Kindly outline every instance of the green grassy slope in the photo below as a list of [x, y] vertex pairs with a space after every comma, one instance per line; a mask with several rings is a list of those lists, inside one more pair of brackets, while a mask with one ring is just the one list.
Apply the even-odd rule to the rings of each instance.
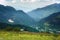
[[0, 31], [0, 40], [60, 40], [60, 35], [56, 36], [53, 36], [53, 34], [41, 33], [35, 33], [23, 32], [24, 33], [16, 32], [12, 32]]

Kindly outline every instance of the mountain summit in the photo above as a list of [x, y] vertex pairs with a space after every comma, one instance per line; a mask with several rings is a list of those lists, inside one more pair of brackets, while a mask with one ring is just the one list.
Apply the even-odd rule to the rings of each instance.
[[21, 10], [17, 10], [13, 8], [14, 7], [0, 5], [0, 22], [4, 23], [13, 24], [19, 24], [26, 25], [30, 26], [34, 24], [35, 22], [31, 17]]
[[36, 20], [34, 21], [39, 21], [39, 20], [52, 14], [53, 13], [60, 12], [60, 4], [54, 3], [56, 4], [49, 5], [43, 8], [39, 8], [32, 11], [27, 14], [32, 17], [34, 19]]

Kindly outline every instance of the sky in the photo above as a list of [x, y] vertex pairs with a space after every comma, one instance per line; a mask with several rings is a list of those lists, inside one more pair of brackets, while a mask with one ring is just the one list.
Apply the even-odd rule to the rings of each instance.
[[28, 12], [38, 8], [41, 8], [46, 6], [49, 5], [56, 3], [60, 3], [60, 0], [0, 0], [0, 4], [7, 6], [7, 5], [10, 6], [14, 7], [16, 10], [23, 10], [24, 12]]

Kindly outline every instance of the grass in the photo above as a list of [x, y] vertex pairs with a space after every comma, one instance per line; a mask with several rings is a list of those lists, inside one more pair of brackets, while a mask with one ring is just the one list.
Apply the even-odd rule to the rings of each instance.
[[42, 33], [35, 33], [23, 32], [10, 32], [4, 31], [0, 31], [0, 40], [60, 40], [60, 35], [56, 36], [54, 36], [54, 34]]

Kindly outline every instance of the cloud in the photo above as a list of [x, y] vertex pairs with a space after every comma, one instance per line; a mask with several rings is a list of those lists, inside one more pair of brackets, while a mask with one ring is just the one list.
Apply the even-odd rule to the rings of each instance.
[[12, 23], [15, 22], [11, 19], [9, 19], [8, 22]]
[[5, 1], [9, 4], [13, 4], [18, 2], [15, 0], [7, 0]]
[[5, 0], [8, 1], [13, 1], [11, 0]]
[[37, 1], [38, 0], [20, 0], [20, 2], [25, 3], [33, 3]]
[[26, 11], [24, 12], [30, 11], [34, 9], [44, 7], [48, 5], [50, 5], [56, 3], [60, 3], [60, 1], [56, 0], [51, 0], [47, 1], [43, 0], [32, 0], [25, 2], [27, 1], [21, 0], [0, 0], [0, 4], [7, 5], [11, 6], [19, 10], [20, 9]]
[[32, 3], [36, 2], [38, 0], [31, 0]]
[[11, 1], [11, 3], [18, 3], [16, 2], [18, 1], [15, 0]]
[[5, 5], [8, 3], [4, 0], [0, 0], [0, 4]]

